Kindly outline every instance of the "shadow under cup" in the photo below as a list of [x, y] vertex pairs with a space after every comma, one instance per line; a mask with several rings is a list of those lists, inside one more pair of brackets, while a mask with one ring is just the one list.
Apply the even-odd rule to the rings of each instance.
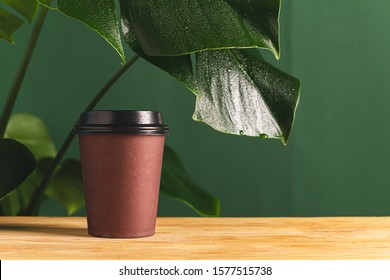
[[81, 115], [80, 120], [75, 129], [79, 137], [80, 154], [88, 223], [88, 233], [93, 236], [112, 238], [133, 238], [151, 236], [155, 231], [162, 163], [165, 136], [168, 132], [168, 126], [164, 125], [161, 113], [150, 111], [90, 111]]

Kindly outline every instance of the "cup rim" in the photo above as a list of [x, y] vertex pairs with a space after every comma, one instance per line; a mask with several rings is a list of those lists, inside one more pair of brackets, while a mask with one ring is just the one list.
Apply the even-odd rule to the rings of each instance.
[[77, 134], [130, 134], [153, 135], [169, 135], [169, 126], [163, 123], [163, 118], [162, 114], [156, 111], [136, 110], [94, 110], [92, 111], [88, 111], [83, 113], [74, 128], [74, 132]]

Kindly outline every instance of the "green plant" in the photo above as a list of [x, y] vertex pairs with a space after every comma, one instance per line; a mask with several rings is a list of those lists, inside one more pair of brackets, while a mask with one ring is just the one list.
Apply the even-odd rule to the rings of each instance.
[[[78, 20], [102, 36], [118, 53], [125, 63], [125, 57], [122, 44], [122, 37], [135, 54], [107, 83], [91, 102], [85, 110], [91, 110], [107, 92], [112, 85], [140, 57], [164, 70], [186, 86], [196, 97], [194, 120], [205, 123], [217, 130], [225, 133], [266, 138], [277, 138], [287, 144], [299, 98], [300, 85], [298, 80], [282, 72], [266, 62], [259, 52], [259, 48], [270, 50], [279, 59], [279, 18], [281, 0], [189, 0], [171, 1], [119, 0], [120, 16], [117, 15], [116, 0], [58, 0], [56, 6], [46, 0], [37, 0], [41, 5]], [[12, 109], [47, 12], [43, 7], [34, 27], [26, 52], [4, 108], [0, 124], [0, 193], [2, 197], [11, 192], [2, 202], [2, 211], [6, 214], [36, 214], [40, 201], [47, 196], [55, 197], [65, 205], [70, 214], [83, 205], [79, 161], [62, 159], [74, 136], [71, 132], [57, 153], [43, 123], [31, 115], [15, 115], [10, 119]], [[200, 188], [191, 181], [177, 155], [172, 149], [167, 148], [164, 157], [161, 191], [190, 205], [202, 215], [218, 215], [219, 203], [217, 199]], [[23, 23], [20, 16], [0, 7], [0, 37], [12, 42], [12, 35]], [[31, 23], [38, 7], [36, 0], [0, 0], [13, 8]], [[37, 128], [27, 132], [22, 125]]]

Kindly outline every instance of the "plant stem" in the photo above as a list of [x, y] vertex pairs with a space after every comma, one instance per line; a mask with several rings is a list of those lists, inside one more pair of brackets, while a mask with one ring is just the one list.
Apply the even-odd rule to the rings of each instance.
[[31, 59], [34, 50], [42, 28], [48, 12], [48, 8], [42, 8], [40, 14], [31, 34], [27, 47], [25, 51], [20, 65], [16, 74], [15, 79], [12, 85], [2, 112], [0, 123], [0, 138], [4, 138], [5, 131], [11, 115], [14, 106], [25, 75]]
[[[53, 175], [58, 165], [61, 161], [63, 157], [73, 140], [75, 136], [74, 132], [72, 127], [67, 136], [55, 158], [41, 182], [37, 189], [33, 193], [27, 207], [19, 212], [18, 215], [24, 215], [29, 216], [34, 214], [38, 207], [39, 198], [40, 198]], [[123, 74], [139, 59], [139, 55], [135, 55], [108, 81], [91, 101], [83, 112], [92, 110], [108, 91]]]

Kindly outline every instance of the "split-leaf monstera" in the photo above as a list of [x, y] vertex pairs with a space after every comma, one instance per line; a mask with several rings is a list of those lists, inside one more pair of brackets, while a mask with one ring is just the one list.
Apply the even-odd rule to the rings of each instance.
[[[287, 143], [299, 98], [300, 85], [299, 81], [266, 63], [259, 53], [245, 49], [262, 48], [272, 51], [279, 58], [279, 17], [280, 1], [261, 1], [255, 0], [245, 1], [227, 0], [209, 1], [201, 0], [195, 1], [183, 0], [173, 3], [169, 1], [161, 1], [121, 0], [122, 32], [127, 43], [136, 53], [170, 74], [181, 82], [196, 95], [196, 107], [193, 117], [196, 121], [204, 122], [219, 131], [231, 134], [281, 139], [283, 143]], [[188, 53], [197, 53], [192, 59]]]
[[31, 172], [33, 172], [36, 167], [36, 161], [32, 153], [23, 145], [17, 141], [12, 139], [0, 139], [0, 164], [1, 168], [0, 171], [0, 199], [16, 189]]
[[[30, 23], [36, 11], [36, 1], [42, 6], [66, 15], [81, 22], [96, 32], [110, 44], [125, 62], [122, 38], [133, 51], [137, 55], [171, 75], [196, 95], [196, 101], [193, 119], [202, 122], [223, 133], [251, 136], [262, 138], [276, 138], [287, 144], [299, 99], [300, 87], [299, 80], [279, 70], [265, 61], [261, 55], [259, 49], [269, 50], [278, 60], [280, 55], [279, 22], [281, 0], [161, 0], [157, 1], [147, 0], [53, 0], [0, 0], [0, 3], [18, 11]], [[176, 153], [167, 146], [165, 154], [161, 188], [162, 192], [189, 205], [202, 215], [217, 215], [219, 211], [219, 201], [199, 187], [190, 179]], [[63, 203], [69, 213], [76, 211], [81, 205], [79, 162], [67, 160], [58, 168], [44, 195], [55, 197]], [[0, 37], [12, 42], [12, 35], [24, 22], [21, 17], [11, 13], [0, 6]], [[38, 169], [22, 184], [34, 189], [54, 155], [48, 155], [49, 158], [39, 158]], [[74, 186], [76, 197], [62, 193], [64, 184]], [[15, 196], [10, 195], [6, 201], [11, 201]]]
[[[175, 1], [167, 0], [154, 1], [148, 0], [119, 0], [121, 15], [121, 30], [119, 30], [115, 7], [115, 0], [97, 0], [92, 2], [79, 0], [58, 0], [57, 10], [82, 22], [100, 34], [115, 48], [118, 53], [123, 54], [122, 46], [117, 41], [117, 34], [114, 40], [101, 34], [116, 34], [122, 31], [126, 43], [141, 57], [175, 77], [197, 96], [196, 107], [193, 117], [196, 121], [204, 122], [219, 131], [231, 134], [263, 137], [264, 138], [279, 138], [283, 143], [287, 143], [299, 98], [300, 84], [298, 80], [267, 64], [261, 56], [252, 52], [246, 52], [239, 49], [268, 49], [279, 59], [279, 18], [282, 0], [179, 0]], [[101, 13], [106, 13], [107, 17], [94, 17]], [[46, 0], [38, 0], [46, 5]], [[197, 55], [191, 57], [191, 52]]]

